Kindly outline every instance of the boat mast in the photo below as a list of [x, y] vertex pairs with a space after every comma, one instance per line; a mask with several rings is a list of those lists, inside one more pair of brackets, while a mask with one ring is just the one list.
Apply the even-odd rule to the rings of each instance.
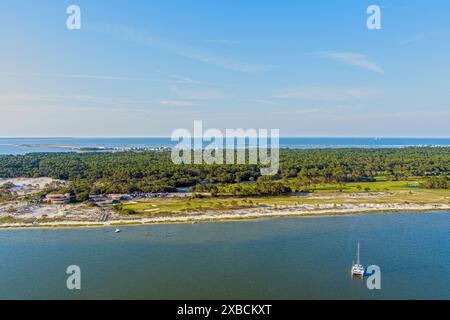
[[357, 263], [359, 266], [360, 262], [360, 243], [358, 240], [357, 249]]

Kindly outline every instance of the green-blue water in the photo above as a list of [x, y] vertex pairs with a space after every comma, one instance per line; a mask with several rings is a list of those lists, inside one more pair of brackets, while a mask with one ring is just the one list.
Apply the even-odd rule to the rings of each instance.
[[[27, 299], [69, 298], [146, 299], [316, 299], [347, 299], [351, 298], [378, 299], [450, 299], [450, 212], [435, 213], [413, 213], [284, 219], [218, 223], [143, 226], [123, 228], [123, 233], [116, 234], [109, 229], [0, 230], [0, 298]], [[349, 272], [358, 239], [361, 243], [361, 262], [366, 266], [374, 264], [382, 268], [382, 289], [378, 291], [367, 290], [364, 281], [351, 279]], [[74, 292], [66, 289], [66, 269], [68, 265], [80, 265], [82, 273], [82, 290]]]

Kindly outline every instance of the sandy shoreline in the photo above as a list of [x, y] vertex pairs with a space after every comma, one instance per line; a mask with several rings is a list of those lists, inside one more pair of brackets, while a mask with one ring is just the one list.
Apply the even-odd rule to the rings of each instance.
[[17, 178], [13, 179], [0, 179], [0, 185], [7, 183], [13, 183], [15, 192], [19, 194], [18, 200], [0, 203], [0, 229], [16, 228], [27, 229], [39, 228], [112, 227], [131, 225], [137, 225], [158, 224], [232, 221], [271, 218], [361, 214], [401, 212], [436, 211], [450, 210], [450, 194], [426, 194], [425, 198], [422, 194], [401, 191], [394, 193], [387, 192], [369, 193], [340, 193], [336, 194], [316, 193], [309, 195], [294, 196], [284, 203], [254, 200], [251, 207], [236, 208], [240, 206], [235, 204], [234, 208], [224, 209], [228, 204], [220, 200], [216, 203], [223, 205], [217, 209], [208, 208], [198, 211], [193, 207], [188, 208], [192, 210], [168, 209], [163, 210], [162, 214], [158, 214], [160, 205], [174, 200], [155, 200], [141, 199], [143, 203], [147, 202], [152, 206], [142, 209], [141, 215], [126, 215], [112, 209], [111, 205], [103, 204], [91, 206], [82, 203], [62, 205], [52, 205], [32, 204], [22, 199], [25, 195], [31, 196], [42, 190], [48, 183], [61, 182], [50, 178]]
[[270, 218], [297, 217], [331, 216], [340, 215], [365, 214], [406, 212], [422, 212], [443, 211], [450, 210], [450, 205], [438, 204], [434, 205], [394, 204], [364, 204], [360, 205], [345, 205], [339, 208], [334, 209], [328, 208], [312, 210], [297, 210], [294, 208], [288, 208], [280, 210], [271, 209], [263, 212], [259, 209], [233, 210], [228, 213], [221, 213], [217, 214], [209, 213], [168, 217], [158, 217], [135, 219], [116, 219], [105, 222], [93, 221], [77, 221], [71, 220], [54, 222], [30, 223], [6, 223], [0, 224], [0, 229], [24, 229], [47, 228], [78, 228], [101, 227], [111, 227], [141, 225], [162, 224], [177, 224], [203, 222], [213, 222], [247, 220]]

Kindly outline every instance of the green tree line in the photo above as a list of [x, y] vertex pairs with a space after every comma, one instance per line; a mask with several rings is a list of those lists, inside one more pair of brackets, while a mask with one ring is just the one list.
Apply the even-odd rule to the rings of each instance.
[[142, 151], [75, 153], [38, 153], [10, 156], [0, 156], [0, 178], [27, 177], [48, 177], [70, 181], [68, 191], [73, 192], [80, 201], [90, 194], [149, 192], [171, 192], [179, 188], [193, 188], [199, 191], [208, 191], [214, 193], [225, 191], [234, 194], [246, 194], [255, 195], [280, 194], [288, 192], [283, 181], [294, 180], [290, 191], [307, 191], [310, 185], [316, 183], [334, 183], [374, 181], [376, 176], [383, 176], [393, 180], [400, 180], [410, 177], [422, 177], [426, 188], [450, 188], [447, 176], [450, 169], [450, 147], [418, 147], [395, 149], [329, 149], [291, 150], [285, 149], [280, 151], [280, 171], [275, 177], [261, 177], [260, 165], [175, 165], [171, 160], [170, 151]]

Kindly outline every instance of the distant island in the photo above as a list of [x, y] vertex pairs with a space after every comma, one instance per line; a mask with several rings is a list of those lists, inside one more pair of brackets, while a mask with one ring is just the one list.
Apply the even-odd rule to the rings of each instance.
[[115, 151], [119, 151], [142, 150], [148, 150], [152, 151], [157, 150], [169, 150], [169, 147], [148, 147], [143, 145], [141, 146], [130, 146], [118, 147], [96, 146], [83, 146], [60, 144], [19, 144], [18, 147], [27, 148], [48, 148], [66, 150], [71, 150], [81, 152], [96, 152]]

